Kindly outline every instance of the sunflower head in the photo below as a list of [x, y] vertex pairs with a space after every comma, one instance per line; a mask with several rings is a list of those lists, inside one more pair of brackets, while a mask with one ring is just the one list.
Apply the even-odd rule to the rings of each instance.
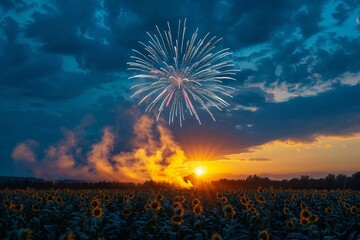
[[164, 199], [163, 195], [159, 194], [156, 196], [156, 198], [159, 202], [160, 201]]
[[193, 212], [197, 215], [200, 215], [203, 211], [203, 207], [199, 204], [197, 206], [196, 204], [193, 208]]
[[24, 209], [24, 205], [22, 204], [15, 204], [12, 206], [12, 210], [18, 212], [22, 211]]
[[174, 202], [172, 205], [173, 209], [180, 208], [182, 208], [182, 204], [179, 202]]
[[151, 209], [156, 211], [160, 210], [161, 206], [160, 202], [156, 200], [155, 200], [150, 203], [150, 207]]
[[63, 201], [61, 197], [59, 195], [56, 199], [57, 204], [59, 204], [63, 203]]
[[95, 199], [91, 201], [91, 204], [92, 208], [95, 208], [100, 206], [100, 201], [96, 199]]
[[332, 212], [332, 208], [328, 207], [325, 208], [325, 213], [327, 214], [331, 214]]
[[34, 204], [33, 206], [32, 204], [32, 211], [36, 213], [38, 213], [40, 210], [40, 206], [38, 204]]
[[285, 207], [284, 209], [283, 207], [283, 213], [286, 215], [290, 215], [291, 212], [289, 208]]
[[233, 207], [229, 204], [228, 204], [224, 206], [223, 211], [226, 218], [230, 219], [234, 217], [236, 213], [236, 212]]
[[52, 195], [48, 194], [50, 195], [46, 195], [46, 199], [48, 202], [53, 200], [54, 199]]
[[309, 223], [309, 219], [301, 218], [300, 219], [300, 224], [305, 225], [307, 225]]
[[178, 215], [174, 215], [171, 219], [171, 220], [174, 225], [181, 225], [183, 222], [184, 221], [182, 217]]
[[199, 204], [200, 204], [200, 200], [196, 198], [192, 200], [192, 205], [195, 206]]
[[126, 208], [122, 210], [121, 213], [124, 217], [127, 217], [131, 215], [131, 210], [127, 208]]
[[92, 215], [93, 217], [98, 219], [102, 217], [103, 215], [103, 209], [100, 207], [96, 207], [92, 209]]
[[293, 200], [291, 201], [296, 201], [299, 197], [297, 194], [293, 194], [291, 198]]
[[262, 240], [269, 240], [270, 238], [269, 234], [267, 230], [264, 230], [260, 232], [259, 235], [259, 239]]
[[300, 218], [308, 220], [310, 218], [311, 214], [307, 209], [302, 209], [304, 210], [301, 210], [300, 214]]
[[355, 214], [359, 213], [358, 212], [358, 209], [355, 205], [350, 208], [349, 209], [350, 213]]
[[75, 240], [75, 233], [72, 231], [70, 231], [66, 234], [65, 239], [66, 240]]
[[222, 238], [220, 234], [218, 233], [213, 233], [210, 238], [212, 240], [222, 240]]
[[316, 214], [312, 214], [310, 217], [310, 221], [314, 223], [318, 222], [319, 220], [319, 216]]

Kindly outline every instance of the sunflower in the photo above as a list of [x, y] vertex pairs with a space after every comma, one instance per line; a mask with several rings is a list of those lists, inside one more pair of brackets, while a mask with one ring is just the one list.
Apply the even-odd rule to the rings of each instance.
[[250, 213], [255, 214], [257, 213], [257, 211], [255, 207], [250, 207], [252, 208], [248, 209]]
[[36, 213], [38, 213], [40, 210], [40, 206], [38, 204], [34, 204], [33, 206], [32, 204], [32, 211]]
[[91, 202], [92, 209], [93, 208], [95, 208], [100, 206], [100, 201], [96, 199], [93, 199]]
[[344, 203], [344, 207], [349, 210], [350, 208], [351, 207], [349, 203]]
[[293, 194], [291, 198], [293, 200], [291, 201], [296, 201], [299, 197], [297, 194]]
[[350, 213], [355, 214], [359, 213], [358, 212], [358, 209], [355, 205], [350, 208], [349, 209]]
[[222, 239], [221, 235], [217, 233], [213, 233], [211, 236], [210, 240], [222, 240]]
[[301, 218], [300, 220], [300, 224], [305, 225], [307, 225], [309, 223], [309, 219]]
[[107, 202], [111, 200], [111, 197], [109, 195], [105, 195], [104, 198], [105, 201]]
[[254, 204], [252, 201], [248, 201], [250, 202], [247, 202], [246, 206], [251, 208], [252, 206], [253, 208]]
[[17, 212], [19, 212], [23, 210], [24, 209], [24, 205], [22, 204], [14, 204], [11, 209]]
[[327, 214], [331, 214], [332, 212], [332, 208], [328, 207], [325, 208], [325, 213]]
[[286, 207], [284, 208], [283, 209], [283, 213], [286, 215], [290, 215], [291, 213], [290, 209]]
[[51, 195], [46, 195], [46, 200], [49, 202], [53, 200], [53, 196]]
[[242, 205], [246, 205], [247, 203], [247, 198], [246, 197], [242, 197], [240, 198], [240, 202]]
[[200, 204], [200, 200], [196, 198], [192, 200], [192, 205], [195, 206], [199, 204]]
[[303, 202], [301, 202], [300, 205], [301, 210], [306, 209], [307, 209], [307, 207], [305, 203]]
[[182, 206], [180, 202], [174, 202], [172, 205], [173, 209], [180, 208], [182, 208]]
[[224, 196], [220, 193], [218, 193], [216, 197], [217, 197], [217, 199], [221, 200], [223, 197]]
[[63, 201], [61, 197], [59, 195], [56, 199], [56, 203], [59, 204], [63, 203]]
[[182, 217], [178, 215], [174, 215], [171, 219], [172, 223], [176, 225], [181, 225], [183, 222], [184, 221]]
[[311, 214], [307, 209], [302, 209], [304, 210], [301, 210], [300, 214], [300, 218], [303, 219], [309, 220], [308, 219], [310, 218]]
[[36, 201], [40, 204], [44, 203], [43, 202], [43, 199], [40, 197], [38, 197]]
[[131, 215], [131, 210], [127, 208], [126, 208], [122, 210], [121, 213], [124, 217], [127, 217]]
[[222, 197], [221, 200], [222, 204], [227, 204], [228, 203], [228, 199], [226, 197]]
[[160, 201], [164, 199], [163, 195], [159, 194], [156, 196], [156, 198], [159, 202]]
[[100, 207], [95, 207], [92, 211], [92, 216], [96, 218], [101, 218], [103, 215], [104, 214], [102, 208]]
[[156, 210], [156, 211], [160, 210], [161, 206], [160, 202], [156, 200], [155, 200], [151, 202], [150, 207], [152, 210]]
[[65, 240], [75, 240], [75, 233], [73, 231], [69, 231], [65, 236]]
[[259, 203], [265, 203], [266, 202], [263, 196], [257, 196], [256, 201]]
[[196, 204], [193, 208], [193, 211], [196, 215], [200, 215], [202, 213], [203, 209], [203, 208], [199, 203], [197, 206]]
[[270, 239], [268, 231], [264, 230], [260, 232], [259, 235], [259, 239], [264, 240], [269, 240]]
[[319, 216], [316, 214], [314, 214], [310, 216], [310, 221], [314, 223], [318, 222], [319, 220]]
[[225, 217], [229, 219], [234, 217], [236, 213], [236, 212], [233, 207], [229, 204], [228, 204], [224, 206], [223, 210]]

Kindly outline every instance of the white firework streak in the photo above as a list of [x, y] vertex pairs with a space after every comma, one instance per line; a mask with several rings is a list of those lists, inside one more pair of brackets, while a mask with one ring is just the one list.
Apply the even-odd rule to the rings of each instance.
[[135, 85], [132, 87], [135, 91], [131, 97], [140, 96], [139, 105], [147, 99], [148, 104], [146, 108], [147, 112], [152, 110], [156, 105], [159, 105], [157, 119], [158, 120], [162, 111], [166, 108], [170, 108], [169, 116], [168, 120], [170, 124], [174, 122], [174, 118], [178, 118], [180, 127], [185, 119], [185, 109], [201, 123], [198, 113], [195, 107], [194, 102], [198, 103], [211, 117], [215, 121], [214, 115], [209, 108], [211, 105], [221, 111], [221, 109], [230, 105], [221, 96], [233, 97], [228, 92], [234, 88], [222, 84], [224, 80], [235, 80], [234, 76], [236, 72], [235, 65], [233, 61], [228, 57], [232, 54], [228, 48], [215, 51], [216, 45], [222, 39], [215, 36], [210, 38], [208, 33], [204, 38], [197, 40], [198, 36], [198, 28], [192, 35], [190, 39], [186, 41], [186, 18], [182, 25], [179, 19], [177, 36], [173, 36], [169, 22], [167, 22], [168, 30], [162, 34], [156, 25], [157, 33], [153, 35], [147, 32], [150, 39], [147, 44], [139, 42], [144, 48], [144, 53], [136, 50], [132, 49], [135, 54], [131, 57], [132, 61], [127, 63], [130, 67], [127, 70], [133, 70], [138, 73], [128, 79], [146, 79], [146, 82]]

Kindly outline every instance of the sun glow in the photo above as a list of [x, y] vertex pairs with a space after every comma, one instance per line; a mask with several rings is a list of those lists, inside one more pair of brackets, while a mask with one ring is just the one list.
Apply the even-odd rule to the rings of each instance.
[[205, 173], [205, 169], [202, 167], [197, 167], [197, 169], [196, 167], [194, 171], [197, 176], [201, 176]]

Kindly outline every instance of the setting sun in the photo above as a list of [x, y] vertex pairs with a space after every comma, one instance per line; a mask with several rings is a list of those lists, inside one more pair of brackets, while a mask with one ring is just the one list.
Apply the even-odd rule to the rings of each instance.
[[197, 169], [196, 167], [194, 171], [197, 176], [199, 176], [203, 175], [205, 171], [204, 168], [200, 167], [197, 167]]

